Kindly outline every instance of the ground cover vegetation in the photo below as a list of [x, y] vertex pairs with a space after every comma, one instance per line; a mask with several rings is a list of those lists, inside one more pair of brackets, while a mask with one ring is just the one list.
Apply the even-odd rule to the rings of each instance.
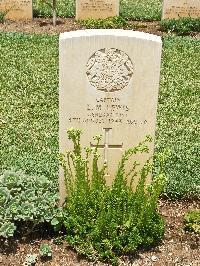
[[165, 169], [169, 179], [165, 192], [170, 198], [180, 198], [186, 196], [194, 197], [200, 195], [200, 174], [198, 164], [198, 150], [199, 144], [198, 137], [199, 125], [198, 127], [199, 114], [200, 114], [197, 106], [199, 105], [199, 86], [200, 74], [198, 70], [198, 63], [200, 43], [199, 39], [193, 39], [189, 37], [168, 37], [163, 39], [163, 47], [161, 75], [159, 98], [156, 137], [156, 150], [158, 151], [164, 147], [168, 147], [171, 151], [171, 159], [167, 161]]
[[[161, 0], [121, 0], [120, 3], [120, 15], [125, 18], [128, 18], [140, 20], [144, 19], [149, 20], [159, 20], [161, 17]], [[57, 15], [61, 17], [74, 17], [75, 15], [75, 0], [63, 1], [65, 0], [57, 0]], [[45, 1], [38, 0], [34, 0], [33, 2], [34, 6], [34, 15], [36, 16], [47, 17], [52, 16], [52, 13], [51, 8], [49, 5], [45, 4]]]
[[200, 210], [198, 209], [193, 209], [195, 210], [191, 210], [185, 214], [184, 219], [185, 226], [185, 230], [186, 230], [197, 233], [198, 234], [200, 234]]
[[[191, 18], [188, 17], [184, 18], [180, 18], [179, 20], [175, 19], [169, 19], [161, 20], [159, 30], [160, 30], [169, 34], [175, 34], [179, 36], [194, 35], [200, 32], [200, 19], [196, 18]], [[100, 28], [107, 29], [116, 28], [133, 29], [137, 30], [137, 25], [135, 20], [133, 25], [133, 21], [126, 19], [121, 16], [117, 16], [119, 17], [113, 17], [105, 19], [88, 19], [80, 21], [78, 21], [79, 24], [87, 28], [94, 28], [98, 29]]]
[[28, 175], [43, 175], [54, 181], [53, 186], [57, 187], [58, 162], [56, 158], [58, 154], [58, 48], [57, 37], [45, 36], [35, 36], [10, 33], [8, 34], [0, 33], [1, 66], [0, 71], [1, 80], [0, 85], [0, 108], [1, 112], [0, 129], [1, 140], [0, 159], [1, 171], [12, 166], [16, 169], [24, 169]]
[[55, 191], [52, 180], [44, 176], [39, 176], [35, 177], [26, 175], [20, 171], [5, 171], [0, 177], [0, 236], [7, 238], [13, 236], [19, 222], [29, 223], [32, 222], [31, 227], [33, 231], [36, 225], [46, 222], [50, 222], [56, 217], [59, 210], [57, 207], [58, 195]]
[[[23, 170], [29, 175], [37, 176], [43, 175], [54, 181], [52, 185], [57, 192], [58, 184], [58, 110], [58, 36], [31, 35], [8, 33], [0, 33], [0, 59], [4, 67], [0, 68], [1, 81], [0, 86], [1, 111], [0, 130], [1, 139], [0, 160], [0, 171], [14, 167], [18, 170]], [[158, 111], [158, 117], [156, 139], [156, 148], [158, 152], [167, 146], [171, 151], [171, 155], [166, 164], [165, 171], [169, 179], [165, 192], [169, 198], [178, 198], [190, 196], [194, 197], [199, 195], [200, 183], [198, 164], [198, 124], [199, 110], [198, 89], [199, 83], [198, 61], [200, 44], [199, 40], [186, 37], [168, 37], [163, 39], [163, 53]]]
[[170, 33], [176, 33], [179, 35], [186, 35], [191, 34], [196, 32], [200, 32], [200, 19], [198, 18], [193, 18], [185, 17], [187, 18], [173, 19], [167, 19], [163, 20], [160, 22], [161, 30]]

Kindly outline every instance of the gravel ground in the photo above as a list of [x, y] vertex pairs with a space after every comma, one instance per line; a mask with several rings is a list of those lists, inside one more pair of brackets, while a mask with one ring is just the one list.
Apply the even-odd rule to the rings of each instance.
[[[200, 236], [184, 231], [183, 218], [184, 214], [189, 210], [199, 208], [199, 201], [196, 200], [192, 201], [184, 201], [172, 202], [162, 198], [159, 202], [159, 210], [166, 222], [166, 228], [164, 238], [162, 242], [159, 245], [148, 250], [139, 250], [135, 255], [120, 258], [120, 265], [145, 266], [200, 266]], [[46, 228], [43, 228], [39, 231], [35, 232], [25, 237], [20, 233], [13, 239], [4, 244], [2, 239], [0, 245], [0, 266], [22, 266], [27, 254], [38, 254], [38, 259], [36, 266], [42, 265], [49, 266], [90, 266], [94, 265], [99, 266], [104, 266], [110, 264], [88, 262], [84, 258], [79, 256], [65, 243], [58, 245], [54, 244], [53, 241], [55, 237], [54, 233]], [[47, 243], [52, 246], [53, 258], [47, 261], [42, 261], [39, 256], [39, 247], [41, 243]], [[24, 231], [22, 227], [20, 232]]]
[[[44, 33], [51, 34], [57, 34], [61, 32], [78, 30], [81, 29], [85, 29], [85, 27], [76, 22], [74, 18], [58, 18], [56, 27], [53, 27], [51, 18], [43, 19], [45, 18], [34, 18], [33, 20], [29, 21], [30, 20], [24, 21], [18, 21], [16, 22], [7, 20], [4, 24], [0, 24], [0, 31], [13, 32], [22, 32], [29, 33], [46, 34]], [[163, 35], [163, 34], [160, 30], [159, 21], [149, 22], [129, 21], [127, 26], [126, 28], [134, 30], [142, 31], [158, 35]]]

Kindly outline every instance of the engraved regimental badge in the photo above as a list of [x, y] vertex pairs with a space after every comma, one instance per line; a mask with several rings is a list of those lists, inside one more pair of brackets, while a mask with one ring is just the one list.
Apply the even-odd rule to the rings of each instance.
[[99, 90], [107, 92], [111, 92], [118, 91], [124, 89], [128, 85], [133, 74], [134, 68], [131, 60], [128, 55], [124, 52], [118, 49], [112, 48], [105, 48], [95, 52], [90, 58], [86, 66], [86, 73], [89, 81], [92, 86]]

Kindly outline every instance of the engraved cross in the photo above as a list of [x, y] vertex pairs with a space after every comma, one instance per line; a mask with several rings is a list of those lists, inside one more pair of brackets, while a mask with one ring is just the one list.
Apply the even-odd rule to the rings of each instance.
[[123, 143], [121, 144], [109, 144], [109, 131], [113, 129], [111, 128], [103, 128], [104, 130], [104, 144], [95, 145], [95, 144], [90, 143], [91, 148], [92, 147], [96, 147], [102, 149], [104, 149], [104, 161], [108, 166], [108, 150], [111, 149], [122, 149], [123, 145]]

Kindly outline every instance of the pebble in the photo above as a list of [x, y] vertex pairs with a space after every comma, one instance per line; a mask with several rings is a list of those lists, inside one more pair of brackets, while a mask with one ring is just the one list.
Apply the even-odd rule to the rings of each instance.
[[154, 262], [158, 261], [158, 257], [154, 256], [153, 257], [152, 255], [151, 260]]

